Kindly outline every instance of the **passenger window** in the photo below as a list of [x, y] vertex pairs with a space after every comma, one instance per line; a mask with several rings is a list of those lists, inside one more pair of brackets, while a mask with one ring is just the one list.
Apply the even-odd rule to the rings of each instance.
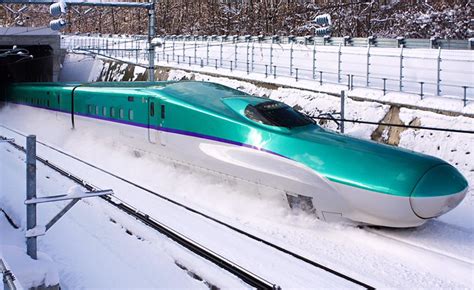
[[150, 106], [150, 116], [153, 117], [154, 117], [155, 112], [153, 111], [155, 111], [154, 107], [154, 103], [151, 103]]
[[88, 105], [88, 113], [91, 114], [92, 114], [93, 110], [92, 105]]
[[107, 115], [107, 107], [104, 106], [102, 111], [102, 115], [105, 116]]
[[119, 118], [123, 119], [124, 117], [124, 110], [123, 109], [119, 109]]
[[116, 108], [112, 107], [110, 109], [110, 115], [111, 117], [115, 117], [115, 109]]
[[129, 112], [129, 120], [133, 120], [134, 117], [134, 113], [132, 109], [130, 109]]
[[99, 106], [95, 106], [95, 114], [98, 115], [99, 115]]

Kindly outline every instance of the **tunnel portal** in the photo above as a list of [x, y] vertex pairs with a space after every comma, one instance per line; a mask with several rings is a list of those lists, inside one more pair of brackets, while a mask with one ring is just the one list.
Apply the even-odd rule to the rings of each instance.
[[16, 82], [36, 82], [57, 81], [59, 73], [61, 60], [63, 54], [60, 48], [60, 35], [56, 32], [48, 28], [14, 27], [4, 28], [0, 28], [0, 81], [1, 85]]

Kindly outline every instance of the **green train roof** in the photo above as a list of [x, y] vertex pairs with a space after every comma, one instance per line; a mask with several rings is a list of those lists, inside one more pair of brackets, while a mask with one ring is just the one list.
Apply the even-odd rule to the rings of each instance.
[[141, 94], [148, 94], [165, 99], [172, 102], [184, 104], [230, 117], [234, 117], [243, 113], [238, 110], [244, 108], [248, 104], [254, 105], [269, 100], [264, 98], [252, 96], [244, 92], [215, 83], [196, 81], [161, 81], [157, 82], [105, 82], [83, 83], [22, 83], [17, 85], [25, 86], [32, 85], [36, 87], [73, 87], [80, 86], [80, 90], [85, 91], [101, 88], [103, 93], [113, 93], [114, 96], [128, 94], [131, 92], [123, 89], [129, 89]]
[[246, 104], [251, 103], [260, 103], [266, 101], [267, 99], [252, 96], [245, 93], [219, 84], [203, 82], [194, 82], [184, 82], [174, 83], [164, 86], [162, 89], [152, 90], [156, 93], [166, 98], [170, 101], [178, 101], [192, 106], [228, 116], [234, 116], [238, 112], [237, 108], [234, 108], [224, 101], [227, 99], [232, 99], [236, 98], [241, 99], [245, 99]]
[[160, 88], [178, 82], [176, 81], [157, 81], [155, 82], [102, 82], [84, 83], [83, 82], [82, 87], [106, 88]]

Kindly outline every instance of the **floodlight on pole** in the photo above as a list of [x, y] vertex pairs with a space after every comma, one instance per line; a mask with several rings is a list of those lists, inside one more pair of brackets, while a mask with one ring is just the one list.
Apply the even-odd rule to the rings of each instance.
[[323, 14], [315, 17], [313, 21], [313, 23], [320, 26], [319, 28], [315, 28], [315, 35], [318, 36], [326, 36], [330, 34], [332, 29], [331, 26], [332, 25], [331, 16], [328, 14]]
[[53, 30], [58, 31], [66, 27], [66, 21], [60, 18], [61, 19], [56, 19], [51, 21], [50, 24], [50, 28]]
[[60, 1], [56, 3], [55, 3], [50, 6], [50, 14], [54, 17], [58, 17], [62, 15], [60, 14], [66, 13], [66, 9], [67, 7], [65, 2], [64, 1]]
[[325, 36], [331, 33], [331, 27], [324, 27], [320, 28], [316, 28], [315, 31], [315, 35], [318, 36]]
[[319, 15], [312, 21], [315, 23], [322, 26], [331, 26], [332, 24], [331, 20], [331, 16], [328, 14], [321, 14], [323, 15]]
[[[66, 8], [67, 8], [66, 4], [63, 0], [59, 0], [59, 1], [50, 5], [50, 14], [54, 17], [59, 17], [65, 13], [66, 13]], [[50, 29], [58, 31], [66, 27], [66, 23], [67, 24], [65, 20], [61, 18], [53, 20], [50, 23]]]

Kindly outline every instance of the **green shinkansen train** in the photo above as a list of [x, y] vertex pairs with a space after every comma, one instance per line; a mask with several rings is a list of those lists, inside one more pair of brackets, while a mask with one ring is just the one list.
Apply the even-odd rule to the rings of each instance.
[[30, 83], [14, 84], [5, 88], [2, 96], [8, 108], [33, 117], [50, 114], [60, 114], [62, 118], [56, 118], [54, 126], [75, 128], [72, 133], [83, 130], [95, 130], [102, 136], [116, 138], [128, 146], [156, 154], [178, 162], [182, 162], [274, 188], [286, 194], [292, 205], [294, 201], [305, 201], [321, 220], [333, 220], [346, 219], [363, 223], [393, 227], [409, 227], [421, 225], [428, 219], [439, 216], [457, 206], [465, 197], [468, 187], [467, 181], [453, 166], [438, 158], [390, 146], [354, 138], [323, 129], [310, 119], [281, 102], [253, 96], [222, 85], [207, 82], [185, 81], [181, 82], [79, 83]]

